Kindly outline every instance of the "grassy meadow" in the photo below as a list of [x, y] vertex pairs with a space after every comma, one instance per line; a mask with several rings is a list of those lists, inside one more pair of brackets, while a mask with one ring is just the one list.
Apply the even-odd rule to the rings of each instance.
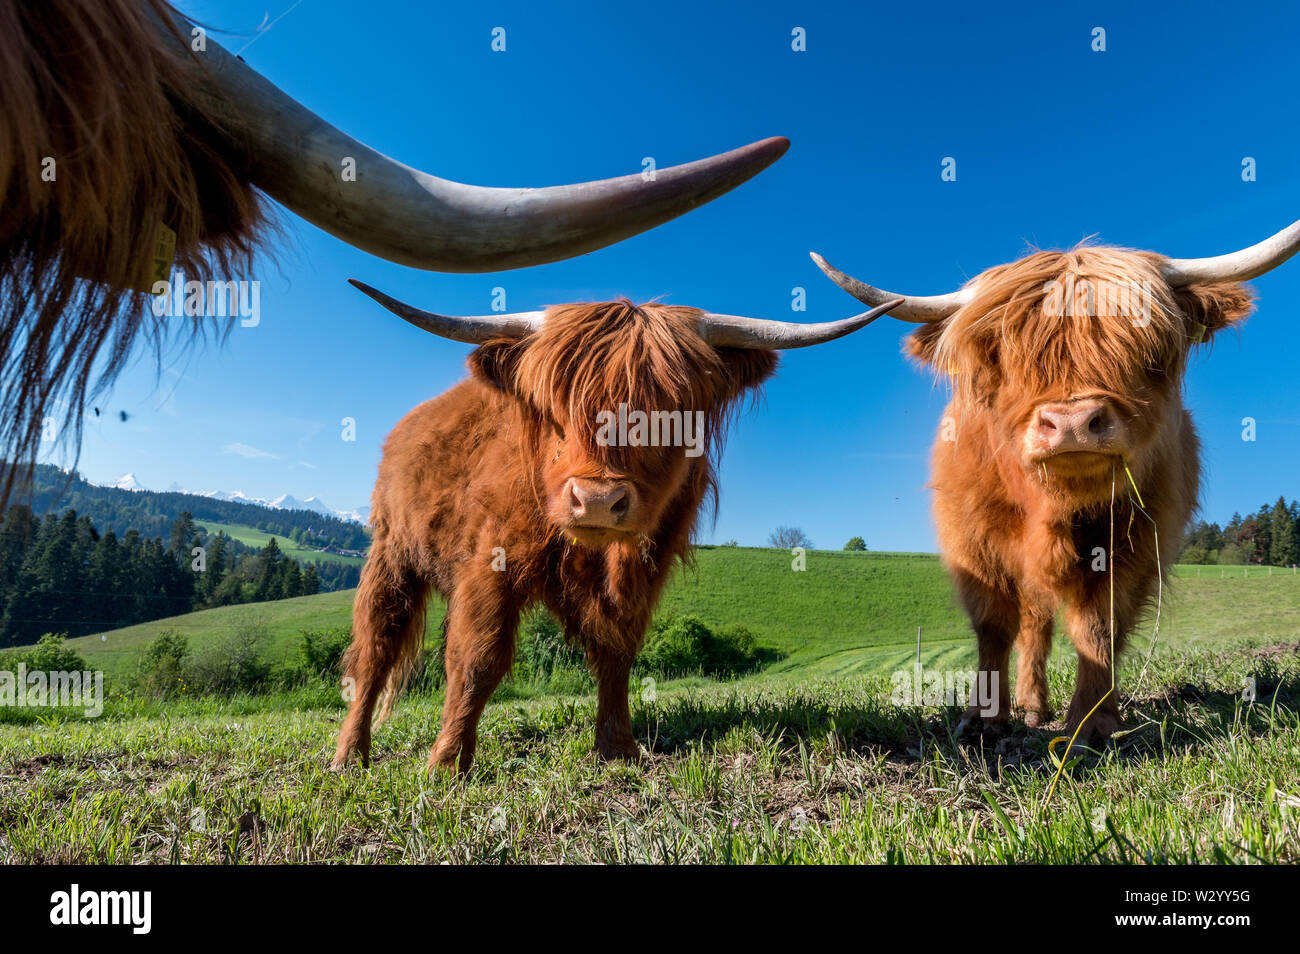
[[364, 558], [325, 552], [300, 545], [290, 538], [267, 533], [250, 526], [209, 521], [201, 521], [194, 524], [204, 532], [214, 534], [220, 531], [229, 537], [252, 548], [260, 549], [265, 547], [274, 536], [278, 547], [289, 557], [310, 562], [317, 561], [359, 566], [364, 564]]
[[[375, 735], [373, 766], [334, 774], [327, 767], [344, 704], [324, 681], [272, 693], [165, 700], [114, 699], [96, 721], [52, 714], [30, 724], [0, 724], [0, 861], [35, 862], [978, 862], [1298, 862], [1300, 853], [1300, 576], [1257, 568], [1179, 567], [1155, 616], [1141, 624], [1120, 676], [1126, 731], [1112, 746], [1066, 767], [1059, 780], [1049, 744], [1062, 725], [1029, 731], [1017, 720], [1003, 738], [965, 747], [953, 739], [959, 708], [892, 706], [890, 673], [912, 665], [920, 626], [922, 660], [931, 669], [971, 668], [974, 645], [938, 560], [933, 555], [808, 552], [806, 572], [794, 572], [785, 550], [711, 548], [675, 578], [661, 610], [695, 615], [711, 625], [742, 624], [775, 660], [755, 674], [725, 682], [699, 676], [631, 687], [635, 730], [646, 752], [641, 764], [600, 764], [592, 754], [594, 700], [587, 692], [505, 686], [483, 716], [475, 768], [467, 778], [427, 777], [424, 763], [438, 727], [439, 694], [411, 692]], [[351, 591], [210, 611], [69, 641], [90, 665], [106, 670], [111, 693], [159, 633], [173, 630], [199, 646], [252, 619], [266, 636], [265, 653], [286, 660], [295, 655], [302, 631], [347, 626]], [[1073, 652], [1059, 636], [1050, 671], [1053, 704], [1062, 712], [1073, 686]], [[442, 607], [430, 611], [430, 644], [441, 623]], [[1255, 702], [1242, 701], [1242, 685], [1254, 685]]]

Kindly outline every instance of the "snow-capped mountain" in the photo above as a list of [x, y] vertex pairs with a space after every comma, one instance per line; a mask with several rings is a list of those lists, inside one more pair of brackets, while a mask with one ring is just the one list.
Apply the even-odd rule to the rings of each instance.
[[335, 511], [335, 515], [342, 519], [362, 524], [367, 524], [369, 520], [371, 508], [368, 504], [348, 511]]
[[[196, 493], [188, 490], [175, 481], [165, 491], [171, 493], [193, 494], [218, 500], [249, 504], [275, 509], [292, 510], [304, 510], [348, 521], [364, 524], [369, 520], [370, 506], [364, 506], [347, 510], [334, 510], [318, 497], [313, 496], [300, 500], [287, 492], [271, 499], [250, 496], [240, 491], [216, 490]], [[130, 491], [147, 490], [137, 479], [133, 473], [127, 473], [109, 483], [100, 485]]]
[[349, 521], [365, 524], [369, 518], [369, 506], [346, 511], [332, 509], [316, 495], [301, 500], [287, 493], [268, 501], [239, 498], [246, 502], [254, 502], [272, 509], [304, 510]]
[[204, 492], [197, 495], [220, 500], [252, 504], [260, 506], [270, 506], [270, 501], [264, 498], [252, 497], [247, 496], [241, 491], [230, 492], [217, 490], [217, 491]]
[[133, 473], [126, 473], [116, 479], [113, 483], [109, 485], [118, 489], [129, 491], [146, 490], [137, 480]]
[[337, 512], [328, 507], [317, 496], [310, 497], [305, 500], [299, 500], [289, 494], [283, 494], [265, 504], [273, 509], [304, 510], [315, 512], [328, 516], [336, 516]]

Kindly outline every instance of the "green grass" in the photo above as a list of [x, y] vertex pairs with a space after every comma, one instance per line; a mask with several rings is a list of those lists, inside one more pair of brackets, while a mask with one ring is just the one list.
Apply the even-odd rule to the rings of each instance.
[[354, 590], [344, 590], [278, 601], [222, 607], [139, 624], [103, 633], [68, 640], [66, 645], [77, 650], [93, 668], [101, 669], [110, 677], [133, 673], [139, 653], [162, 632], [173, 631], [185, 636], [193, 649], [212, 637], [230, 632], [240, 623], [256, 623], [266, 634], [265, 656], [273, 661], [282, 662], [296, 653], [302, 631], [349, 626]]
[[[712, 625], [741, 624], [753, 631], [759, 644], [785, 655], [764, 673], [764, 679], [798, 679], [888, 671], [907, 664], [915, 655], [917, 626], [921, 628], [923, 662], [932, 667], [966, 668], [974, 661], [973, 641], [938, 558], [932, 555], [810, 551], [805, 571], [793, 571], [787, 551], [755, 548], [699, 549], [695, 566], [678, 571], [664, 596], [660, 612], [692, 612]], [[1228, 568], [1228, 576], [1191, 576], [1180, 566], [1161, 603], [1160, 640], [1179, 645], [1213, 645], [1244, 639], [1277, 643], [1300, 634], [1300, 575], [1254, 567], [1244, 579], [1241, 568]], [[278, 662], [295, 655], [301, 630], [349, 627], [354, 590], [272, 602], [216, 608], [68, 641], [90, 662], [110, 674], [131, 671], [138, 651], [161, 632], [172, 629], [188, 637], [191, 647], [244, 621], [257, 621], [268, 634], [267, 656]], [[426, 641], [433, 644], [446, 608], [437, 598], [430, 603]], [[1132, 643], [1136, 650], [1148, 647], [1154, 619], [1140, 625]], [[1067, 639], [1057, 638], [1057, 654], [1070, 655]]]
[[297, 544], [290, 538], [266, 533], [250, 526], [209, 521], [195, 523], [203, 532], [215, 534], [219, 530], [229, 537], [250, 547], [262, 549], [274, 536], [281, 550], [290, 557], [311, 562], [316, 561], [361, 566], [364, 562], [364, 558], [331, 553], [326, 553]]
[[[335, 690], [322, 686], [266, 696], [188, 699], [169, 703], [114, 700], [99, 720], [48, 717], [42, 724], [0, 725], [0, 862], [622, 862], [1300, 862], [1300, 577], [1252, 569], [1245, 576], [1179, 568], [1162, 601], [1159, 639], [1146, 666], [1154, 619], [1144, 621], [1120, 676], [1127, 733], [1114, 746], [1066, 771], [1049, 801], [1054, 768], [1047, 745], [1061, 725], [1031, 731], [1016, 721], [1007, 737], [974, 748], [955, 744], [956, 709], [891, 706], [889, 671], [911, 663], [919, 624], [928, 667], [970, 668], [973, 645], [937, 559], [925, 555], [810, 552], [806, 572], [793, 572], [785, 551], [720, 548], [700, 551], [697, 566], [673, 581], [663, 609], [696, 613], [711, 623], [742, 623], [785, 658], [758, 675], [725, 684], [696, 679], [660, 684], [653, 702], [634, 692], [634, 729], [648, 753], [642, 764], [600, 765], [592, 754], [594, 702], [590, 697], [500, 693], [484, 714], [475, 769], [468, 778], [427, 777], [423, 766], [438, 727], [439, 695], [411, 693], [375, 734], [374, 767], [332, 774], [326, 768], [344, 708]], [[347, 625], [352, 594], [347, 592], [203, 612], [71, 642], [95, 665], [121, 672], [158, 629], [174, 627], [198, 642], [229, 630], [240, 614], [261, 614], [274, 652], [291, 653], [301, 629]], [[1052, 703], [1062, 712], [1073, 686], [1073, 654], [1061, 638], [1049, 670]], [[1253, 677], [1258, 701], [1242, 702], [1241, 686]]]
[[[1126, 710], [1131, 732], [1112, 749], [1068, 771], [1051, 797], [1050, 732], [1017, 731], [987, 748], [954, 744], [955, 709], [893, 709], [881, 675], [670, 689], [634, 708], [634, 729], [650, 753], [641, 764], [600, 765], [592, 755], [591, 700], [535, 700], [490, 706], [482, 722], [476, 767], [469, 777], [425, 776], [425, 756], [437, 729], [437, 698], [409, 697], [376, 733], [373, 768], [333, 774], [326, 767], [342, 710], [337, 699], [205, 700], [126, 718], [0, 729], [0, 861], [25, 863], [256, 862], [919, 862], [923, 863], [1300, 862], [1300, 657], [1241, 650], [1163, 654]], [[1054, 700], [1063, 703], [1072, 674], [1059, 663], [1050, 672]], [[1260, 701], [1246, 706], [1234, 689], [1253, 673]]]

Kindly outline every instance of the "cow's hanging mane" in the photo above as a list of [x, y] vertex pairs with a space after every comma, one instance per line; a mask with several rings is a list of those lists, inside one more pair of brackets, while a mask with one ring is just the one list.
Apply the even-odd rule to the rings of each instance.
[[[1159, 255], [1117, 248], [1080, 246], [1068, 251], [1038, 251], [1015, 262], [990, 268], [978, 277], [972, 300], [947, 320], [919, 330], [909, 350], [933, 363], [937, 371], [952, 374], [960, 382], [971, 382], [993, 367], [1014, 372], [1023, 387], [1037, 394], [1053, 386], [1070, 386], [1082, 380], [1124, 382], [1147, 369], [1159, 368], [1172, 375], [1180, 374], [1188, 343], [1196, 340], [1167, 283], [1159, 275]], [[1142, 295], [1150, 309], [1140, 315], [1099, 314], [1106, 309], [1105, 294], [1131, 291], [1134, 305]], [[1054, 307], [1047, 306], [1049, 285], [1073, 291], [1070, 313], [1062, 314], [1064, 298]]]
[[731, 350], [730, 362], [698, 335], [701, 311], [695, 308], [648, 303], [639, 306], [623, 299], [613, 302], [562, 305], [549, 309], [542, 331], [519, 344], [510, 377], [513, 388], [543, 418], [565, 422], [570, 436], [603, 461], [620, 466], [632, 464], [639, 455], [622, 446], [600, 447], [597, 442], [599, 412], [616, 412], [620, 402], [633, 411], [702, 411], [705, 416], [705, 434], [711, 456], [716, 454], [725, 440], [725, 428], [737, 409], [731, 399], [742, 390], [739, 382], [767, 376], [777, 363], [773, 352]]
[[110, 385], [137, 341], [147, 340], [158, 353], [171, 332], [191, 336], [202, 333], [201, 319], [155, 318], [142, 295], [128, 290], [145, 280], [160, 224], [176, 234], [175, 264], [191, 278], [233, 280], [246, 273], [264, 221], [258, 192], [229, 161], [220, 133], [195, 118], [176, 51], [188, 48], [188, 36], [166, 50], [147, 18], [171, 23], [163, 0], [0, 0], [0, 85], [6, 96], [0, 116], [0, 455], [0, 502], [35, 459], [45, 418], [53, 417], [64, 444], [79, 448], [82, 416], [88, 397]]
[[[1209, 344], [1213, 334], [1230, 321], [1225, 315], [1250, 311], [1254, 296], [1238, 283], [1200, 283], [1172, 289], [1160, 275], [1161, 255], [1127, 249], [1081, 245], [1067, 251], [1039, 251], [1015, 262], [990, 268], [966, 286], [973, 291], [970, 301], [945, 320], [925, 325], [907, 338], [906, 351], [931, 365], [935, 374], [949, 381], [960, 406], [972, 406], [988, 400], [997, 389], [1022, 395], [1024, 413], [1053, 394], [1061, 398], [1086, 391], [1105, 395], [1134, 414], [1145, 405], [1148, 389], [1181, 377], [1190, 347]], [[1062, 296], [1049, 306], [1049, 285], [1059, 290]]]

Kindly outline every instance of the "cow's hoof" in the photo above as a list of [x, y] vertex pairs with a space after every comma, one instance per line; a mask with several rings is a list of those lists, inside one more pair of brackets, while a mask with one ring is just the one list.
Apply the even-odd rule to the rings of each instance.
[[1081, 738], [1076, 740], [1071, 744], [1066, 736], [1062, 741], [1053, 751], [1053, 756], [1062, 763], [1068, 763], [1074, 760], [1085, 760], [1095, 757], [1099, 754], [1099, 748], [1088, 740]]
[[1097, 754], [1097, 750], [1094, 743], [1080, 739], [1067, 746], [1064, 756], [1067, 760], [1075, 757], [1086, 758]]
[[958, 725], [956, 734], [959, 741], [965, 743], [976, 743], [986, 738], [998, 738], [1006, 732], [1007, 726], [1005, 719], [992, 719], [983, 717], [978, 714], [967, 713], [961, 720]]
[[329, 770], [335, 774], [344, 772], [354, 757], [362, 768], [368, 768], [370, 763], [369, 752], [355, 749], [337, 751], [330, 763]]
[[431, 754], [427, 766], [427, 774], [431, 777], [442, 775], [454, 776], [468, 772], [469, 760], [461, 757], [461, 753], [457, 751], [441, 752], [435, 749]]
[[643, 753], [641, 747], [633, 737], [629, 736], [625, 738], [598, 741], [596, 747], [597, 756], [602, 761], [624, 760], [637, 763], [643, 759]]
[[[1078, 733], [1076, 745], [1080, 744], [1098, 748], [1106, 744], [1122, 724], [1118, 713], [1100, 711], [1094, 713], [1082, 723], [1082, 728]], [[1068, 719], [1065, 735], [1073, 737], [1080, 724], [1080, 720]]]
[[1045, 709], [1031, 708], [1025, 710], [1024, 719], [1025, 725], [1029, 728], [1038, 728], [1044, 724], [1049, 723], [1052, 719], [1052, 713]]
[[427, 773], [431, 777], [441, 774], [454, 776], [468, 773], [473, 760], [475, 746], [466, 744], [457, 739], [446, 739], [440, 736], [430, 751], [427, 767]]

